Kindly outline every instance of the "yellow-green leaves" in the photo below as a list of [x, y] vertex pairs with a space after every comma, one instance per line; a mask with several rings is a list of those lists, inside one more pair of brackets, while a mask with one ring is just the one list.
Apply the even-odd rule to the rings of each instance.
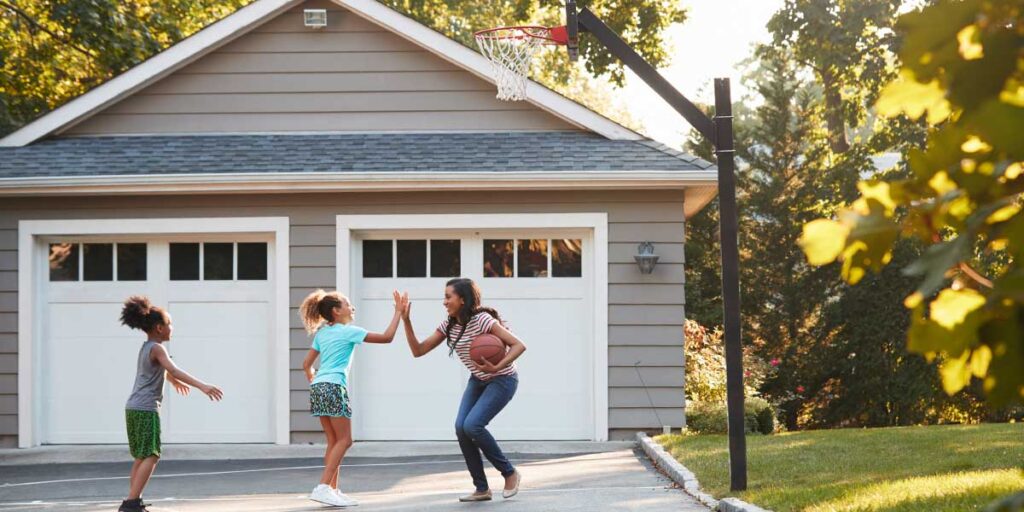
[[938, 80], [934, 79], [926, 83], [919, 82], [911, 71], [903, 70], [898, 78], [884, 88], [878, 101], [876, 107], [881, 115], [888, 117], [893, 117], [904, 114], [913, 119], [917, 119], [927, 112], [927, 122], [934, 125], [946, 119], [951, 114], [951, 107], [945, 96], [945, 91], [940, 85]]
[[931, 319], [940, 326], [948, 330], [953, 330], [964, 322], [968, 315], [982, 307], [986, 302], [984, 297], [976, 291], [970, 289], [958, 290], [946, 289], [939, 293], [937, 297], [931, 304]]
[[959, 51], [964, 60], [975, 60], [984, 57], [984, 48], [980, 41], [980, 29], [975, 23], [964, 28], [957, 34], [957, 38], [959, 45]]
[[803, 249], [810, 264], [817, 266], [825, 265], [834, 261], [842, 251], [846, 244], [846, 239], [849, 233], [849, 228], [841, 223], [827, 219], [817, 219], [804, 225], [803, 233], [798, 242]]
[[897, 204], [894, 194], [900, 188], [884, 182], [862, 182], [857, 185], [862, 195], [850, 207], [839, 212], [838, 220], [819, 219], [806, 224], [798, 241], [810, 264], [817, 266], [825, 265], [837, 260], [843, 261], [841, 272], [843, 279], [852, 284], [859, 282], [869, 269], [878, 272], [891, 258], [891, 248], [898, 234], [898, 227], [892, 220]]
[[[921, 279], [917, 288], [903, 303], [911, 312], [908, 349], [939, 360], [944, 389], [952, 395], [976, 377], [982, 379], [988, 398], [997, 404], [1024, 400], [1024, 267], [1024, 216], [1021, 205], [1024, 150], [1024, 64], [1020, 52], [1024, 39], [1018, 28], [1024, 25], [1024, 13], [1018, 0], [963, 0], [955, 2], [937, 2], [901, 17], [898, 27], [902, 38], [900, 75], [882, 91], [875, 108], [884, 116], [925, 117], [931, 125], [926, 148], [908, 151], [909, 179], [860, 185], [861, 197], [833, 221], [849, 230], [843, 248], [837, 251], [834, 243], [808, 260], [815, 264], [830, 256], [843, 261], [842, 277], [852, 283], [863, 277], [864, 270], [885, 261], [884, 252], [898, 231], [926, 245], [921, 257], [903, 269], [904, 274]], [[801, 244], [805, 249], [825, 247], [823, 241], [810, 242], [820, 230], [805, 231]]]
[[984, 319], [985, 297], [977, 291], [969, 289], [957, 290], [945, 289], [930, 303], [930, 313], [926, 318], [923, 314], [924, 306], [916, 306], [913, 316], [911, 328], [908, 335], [908, 349], [931, 358], [941, 355], [940, 370], [944, 389], [950, 394], [957, 392], [970, 382], [971, 376], [984, 377], [993, 353], [985, 346], [978, 347], [978, 330]]

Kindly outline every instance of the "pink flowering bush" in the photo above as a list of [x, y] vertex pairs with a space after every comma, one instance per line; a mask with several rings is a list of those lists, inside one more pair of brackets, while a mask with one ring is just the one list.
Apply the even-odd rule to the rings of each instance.
[[[721, 329], [710, 330], [689, 319], [684, 327], [686, 361], [685, 366], [686, 377], [687, 421], [689, 430], [701, 432], [726, 432], [726, 381], [724, 347]], [[778, 361], [767, 362], [754, 354], [750, 347], [745, 347], [743, 360], [747, 431], [769, 433], [775, 430], [775, 408], [760, 396], [759, 389], [766, 379], [774, 374]]]

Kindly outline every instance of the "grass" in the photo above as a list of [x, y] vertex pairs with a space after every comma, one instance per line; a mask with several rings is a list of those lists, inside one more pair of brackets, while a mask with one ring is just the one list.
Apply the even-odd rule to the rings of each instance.
[[728, 449], [726, 435], [668, 435], [655, 438], [678, 460], [697, 475], [703, 490], [718, 498], [733, 496], [778, 512], [903, 511], [956, 512], [979, 510], [999, 497], [1024, 490], [1024, 424], [1001, 424], [826, 430], [784, 433], [769, 436], [751, 435], [747, 437], [748, 465], [748, 491], [736, 493], [729, 492]]

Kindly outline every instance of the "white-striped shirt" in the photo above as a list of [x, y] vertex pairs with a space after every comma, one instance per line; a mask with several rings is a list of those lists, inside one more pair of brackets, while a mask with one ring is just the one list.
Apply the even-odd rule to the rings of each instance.
[[[496, 373], [487, 373], [477, 370], [470, 357], [470, 348], [473, 339], [482, 334], [490, 333], [493, 326], [499, 322], [486, 312], [479, 312], [472, 317], [466, 326], [462, 326], [456, 323], [448, 334], [452, 342], [459, 340], [455, 347], [455, 352], [464, 365], [469, 369], [474, 376], [481, 380], [486, 381], [498, 376], [516, 374], [516, 367], [514, 363]], [[443, 336], [447, 333], [449, 320], [445, 319], [438, 328]]]

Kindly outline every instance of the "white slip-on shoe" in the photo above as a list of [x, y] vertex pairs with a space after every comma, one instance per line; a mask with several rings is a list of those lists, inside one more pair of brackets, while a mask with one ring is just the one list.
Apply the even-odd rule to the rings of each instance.
[[359, 501], [343, 493], [339, 489], [335, 489], [331, 488], [332, 492], [345, 504], [339, 506], [355, 506], [359, 505]]
[[331, 487], [325, 484], [319, 484], [313, 490], [309, 497], [312, 501], [331, 506], [335, 506], [339, 507], [344, 506], [344, 502], [334, 491]]
[[517, 469], [514, 475], [516, 479], [515, 483], [515, 487], [511, 490], [503, 489], [502, 493], [503, 499], [508, 499], [513, 497], [518, 494], [521, 481], [521, 475]]

